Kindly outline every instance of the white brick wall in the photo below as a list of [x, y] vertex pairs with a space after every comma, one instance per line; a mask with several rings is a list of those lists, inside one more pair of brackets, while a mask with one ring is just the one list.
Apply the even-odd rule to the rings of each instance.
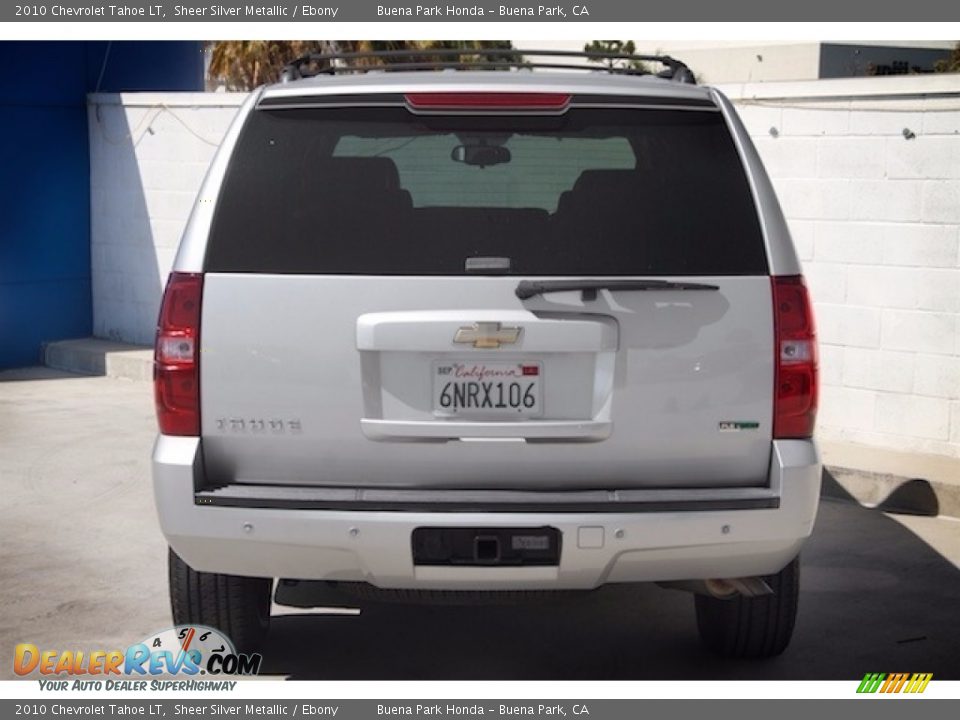
[[740, 86], [723, 88], [739, 107], [782, 200], [817, 308], [821, 344], [822, 388], [819, 433], [826, 438], [960, 457], [960, 190], [960, 78], [941, 77], [883, 78]]
[[213, 153], [245, 95], [241, 94], [146, 93], [89, 96], [88, 113], [91, 156], [91, 233], [94, 333], [99, 337], [144, 344], [152, 343], [162, 287], [174, 259], [180, 236]]
[[[822, 366], [820, 436], [906, 450], [960, 457], [960, 98], [960, 76], [923, 76], [740, 85], [721, 88], [734, 100], [777, 188], [817, 306]], [[151, 341], [162, 284], [205, 169], [243, 96], [231, 94], [133, 94], [90, 96], [92, 247], [95, 334], [143, 344]]]

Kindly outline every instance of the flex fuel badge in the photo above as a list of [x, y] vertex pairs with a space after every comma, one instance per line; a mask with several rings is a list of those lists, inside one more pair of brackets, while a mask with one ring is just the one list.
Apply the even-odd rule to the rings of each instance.
[[759, 429], [759, 422], [751, 421], [720, 421], [718, 424], [718, 428], [719, 432], [737, 432], [755, 430]]

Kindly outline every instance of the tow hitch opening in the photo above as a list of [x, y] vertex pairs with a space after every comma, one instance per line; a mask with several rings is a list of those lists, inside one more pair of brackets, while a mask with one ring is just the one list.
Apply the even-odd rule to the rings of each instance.
[[500, 547], [498, 538], [490, 536], [476, 536], [474, 543], [474, 559], [480, 563], [497, 563], [500, 559]]

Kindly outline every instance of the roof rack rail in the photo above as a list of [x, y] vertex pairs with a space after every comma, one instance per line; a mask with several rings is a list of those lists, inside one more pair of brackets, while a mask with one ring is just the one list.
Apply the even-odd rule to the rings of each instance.
[[[491, 70], [543, 68], [600, 72], [623, 75], [651, 75], [649, 71], [627, 67], [595, 66], [547, 62], [526, 62], [522, 56], [537, 56], [551, 58], [582, 58], [592, 60], [634, 60], [660, 63], [666, 68], [654, 75], [680, 83], [696, 84], [694, 74], [685, 63], [666, 55], [643, 55], [582, 51], [546, 50], [527, 50], [496, 48], [470, 48], [460, 49], [438, 48], [324, 53], [311, 53], [291, 61], [282, 70], [280, 80], [284, 82], [325, 74], [333, 75], [377, 71], [439, 70], [450, 69], [487, 69]], [[370, 59], [401, 60], [397, 63], [377, 65], [356, 64], [356, 62]], [[440, 59], [431, 61], [419, 60], [426, 57]], [[484, 61], [477, 57], [492, 58]]]

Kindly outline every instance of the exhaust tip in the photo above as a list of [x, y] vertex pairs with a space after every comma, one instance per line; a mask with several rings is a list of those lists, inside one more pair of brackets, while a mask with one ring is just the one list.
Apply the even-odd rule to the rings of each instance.
[[704, 581], [705, 588], [712, 596], [721, 599], [728, 599], [736, 595], [750, 598], [773, 594], [773, 590], [762, 577], [747, 577], [745, 578], [723, 579], [708, 579]]
[[664, 588], [684, 591], [702, 595], [707, 595], [719, 599], [731, 599], [737, 596], [754, 597], [773, 594], [773, 590], [762, 577], [748, 577], [731, 579], [715, 578], [699, 580], [659, 582], [655, 584]]
[[724, 599], [730, 598], [739, 593], [731, 581], [723, 579], [705, 579], [704, 586], [707, 592], [715, 598]]

